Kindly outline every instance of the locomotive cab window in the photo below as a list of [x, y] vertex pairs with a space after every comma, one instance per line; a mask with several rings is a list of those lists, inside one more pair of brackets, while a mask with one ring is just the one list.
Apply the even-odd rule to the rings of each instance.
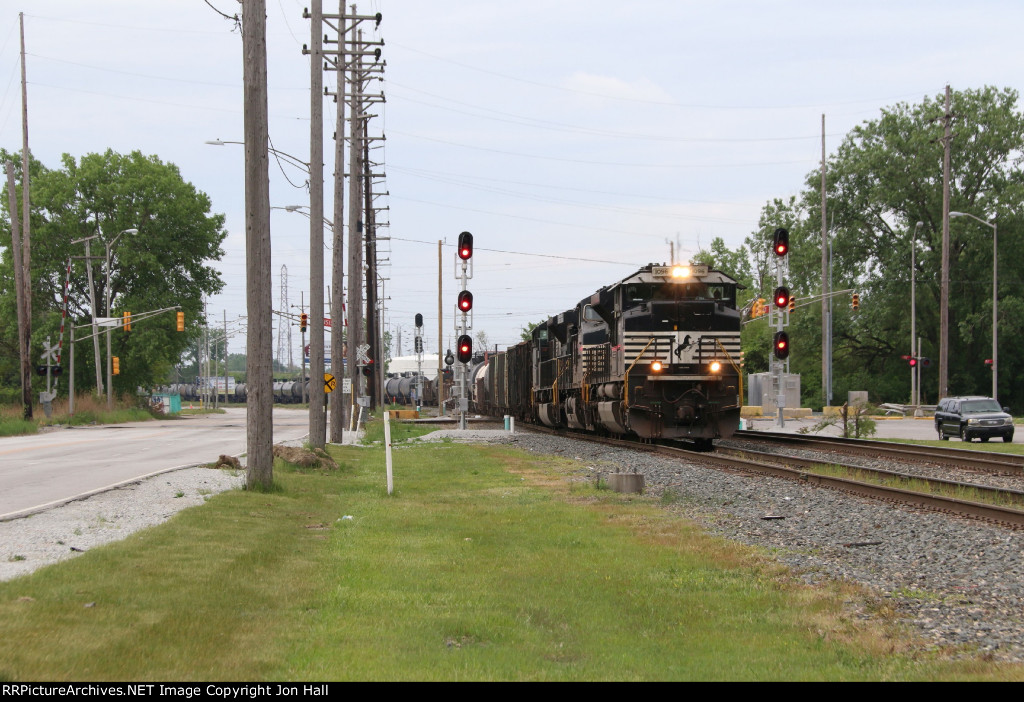
[[652, 301], [712, 300], [735, 306], [735, 294], [736, 288], [735, 284], [692, 282], [694, 283], [634, 284], [626, 286], [624, 292], [624, 306], [629, 307]]

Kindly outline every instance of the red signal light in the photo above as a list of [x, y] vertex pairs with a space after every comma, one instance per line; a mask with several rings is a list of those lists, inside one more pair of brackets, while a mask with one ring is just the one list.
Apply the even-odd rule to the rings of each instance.
[[912, 357], [908, 359], [909, 365], [909, 366], [913, 368], [917, 365], [917, 359]]
[[774, 353], [777, 359], [782, 360], [786, 359], [788, 357], [790, 349], [788, 334], [784, 331], [779, 331], [774, 334], [773, 343]]
[[458, 308], [463, 312], [467, 312], [471, 310], [473, 305], [473, 296], [471, 292], [463, 290], [459, 293], [458, 300]]
[[773, 296], [776, 307], [780, 309], [786, 308], [789, 304], [791, 297], [790, 293], [787, 287], [781, 286], [775, 289]]
[[461, 335], [458, 340], [457, 347], [457, 357], [459, 362], [466, 363], [470, 363], [472, 356], [472, 339], [467, 335]]
[[461, 259], [466, 260], [472, 257], [473, 251], [473, 236], [469, 231], [465, 231], [460, 233], [458, 241], [458, 254]]
[[777, 256], [781, 257], [787, 255], [789, 247], [788, 240], [788, 230], [784, 228], [777, 228], [773, 235], [773, 250]]

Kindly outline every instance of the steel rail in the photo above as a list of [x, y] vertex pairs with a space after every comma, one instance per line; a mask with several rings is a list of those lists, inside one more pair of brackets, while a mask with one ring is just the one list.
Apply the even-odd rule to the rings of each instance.
[[734, 433], [733, 438], [779, 443], [798, 444], [808, 447], [828, 448], [885, 456], [902, 460], [924, 461], [961, 468], [967, 468], [1009, 475], [1024, 475], [1024, 454], [1003, 454], [965, 449], [939, 447], [860, 439], [846, 439], [838, 437], [799, 435], [777, 432], [739, 430]]
[[[893, 501], [914, 506], [971, 517], [1016, 528], [1024, 528], [1024, 510], [912, 490], [842, 477], [824, 475], [778, 464], [787, 461], [804, 465], [838, 465], [846, 469], [870, 472], [872, 469], [773, 454], [765, 454], [773, 463], [727, 455], [718, 448], [713, 452], [702, 452], [671, 445], [648, 443], [570, 433], [550, 428], [530, 425], [529, 429], [567, 438], [572, 438], [624, 448], [660, 453], [693, 462], [714, 464], [733, 470], [784, 478], [872, 498]], [[990, 493], [1024, 494], [1017, 491], [1007, 491], [968, 484], [952, 483], [957, 486], [981, 490]], [[919, 480], [939, 481], [909, 476]]]

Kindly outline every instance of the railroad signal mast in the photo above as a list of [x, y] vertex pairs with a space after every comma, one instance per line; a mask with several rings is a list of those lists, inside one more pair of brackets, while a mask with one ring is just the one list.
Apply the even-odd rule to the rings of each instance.
[[459, 427], [463, 430], [467, 429], [466, 417], [468, 409], [467, 387], [468, 383], [469, 365], [472, 359], [472, 339], [468, 333], [472, 328], [472, 317], [473, 295], [467, 288], [467, 282], [472, 276], [473, 235], [466, 230], [459, 234], [458, 243], [455, 276], [461, 283], [461, 289], [457, 301], [456, 330], [458, 335], [456, 355], [459, 362], [456, 368], [459, 392]]
[[788, 369], [788, 359], [791, 348], [788, 334], [785, 329], [789, 321], [790, 303], [793, 298], [789, 289], [785, 284], [785, 280], [788, 275], [788, 263], [789, 243], [788, 230], [780, 227], [774, 231], [772, 248], [776, 258], [776, 288], [773, 294], [773, 303], [769, 309], [769, 327], [774, 325], [775, 331], [773, 335], [773, 352], [769, 358], [771, 370], [776, 392], [777, 416], [778, 427], [784, 427], [785, 423], [784, 417], [785, 397], [784, 375]]
[[423, 352], [422, 325], [423, 327], [423, 314], [417, 313], [414, 318], [415, 322], [415, 331], [414, 348], [417, 360], [417, 405], [421, 405], [423, 401], [423, 374], [422, 370]]

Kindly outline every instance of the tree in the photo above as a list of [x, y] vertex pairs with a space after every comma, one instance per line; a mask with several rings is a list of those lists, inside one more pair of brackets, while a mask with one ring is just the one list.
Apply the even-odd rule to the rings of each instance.
[[[59, 334], [66, 282], [68, 325], [88, 323], [92, 315], [85, 260], [72, 258], [70, 278], [67, 274], [68, 257], [84, 257], [84, 245], [70, 242], [94, 236], [91, 249], [98, 316], [105, 316], [104, 291], [108, 273], [104, 269], [105, 245], [127, 229], [138, 229], [138, 234], [123, 234], [111, 250], [110, 294], [113, 317], [130, 310], [135, 318], [144, 312], [180, 305], [194, 333], [202, 313], [202, 296], [215, 293], [223, 287], [218, 271], [206, 264], [223, 256], [220, 245], [226, 235], [223, 215], [210, 213], [210, 199], [183, 179], [177, 167], [136, 151], [125, 156], [109, 150], [102, 154], [87, 154], [77, 161], [65, 153], [60, 170], [41, 168], [32, 181], [32, 259], [34, 348], [48, 336], [55, 342]], [[120, 357], [121, 374], [114, 378], [114, 389], [124, 393], [163, 380], [195, 334], [176, 332], [176, 315], [171, 312], [147, 320], [133, 321], [131, 332], [116, 327], [112, 333], [112, 355]], [[76, 354], [76, 388], [92, 386], [94, 358], [80, 348]], [[0, 305], [7, 309], [14, 290], [8, 283], [10, 254], [4, 256]], [[13, 330], [5, 314], [0, 329], [3, 344], [13, 344]]]
[[[900, 103], [851, 131], [828, 161], [827, 189], [834, 290], [856, 290], [860, 296], [860, 312], [849, 310], [849, 295], [835, 298], [833, 321], [835, 387], [840, 398], [848, 389], [872, 389], [883, 402], [909, 399], [909, 371], [901, 356], [910, 352], [910, 248], [918, 221], [924, 223], [916, 235], [917, 327], [927, 357], [938, 358], [942, 228], [942, 164], [941, 123], [944, 94], [915, 105]], [[1021, 170], [1021, 151], [1024, 147], [1024, 117], [1017, 109], [1017, 91], [989, 87], [953, 93], [952, 111], [956, 118], [951, 156], [951, 210], [969, 212], [999, 225], [1000, 338], [1012, 339], [1024, 331], [1024, 252], [1020, 252], [1021, 218], [1019, 204], [1024, 198], [1024, 174]], [[991, 386], [991, 373], [983, 363], [990, 349], [992, 230], [963, 219], [951, 220], [950, 275], [950, 392], [986, 394]], [[820, 293], [820, 173], [809, 172], [802, 194], [783, 208], [778, 201], [765, 207], [761, 220], [790, 218], [792, 288]], [[820, 355], [799, 350], [820, 348], [821, 313], [810, 308], [793, 319], [793, 369], [809, 378], [820, 376]], [[1024, 359], [1008, 354], [1000, 370], [1001, 400], [1024, 401]], [[935, 373], [925, 377], [926, 398], [935, 403]], [[812, 389], [805, 378], [804, 391]]]

